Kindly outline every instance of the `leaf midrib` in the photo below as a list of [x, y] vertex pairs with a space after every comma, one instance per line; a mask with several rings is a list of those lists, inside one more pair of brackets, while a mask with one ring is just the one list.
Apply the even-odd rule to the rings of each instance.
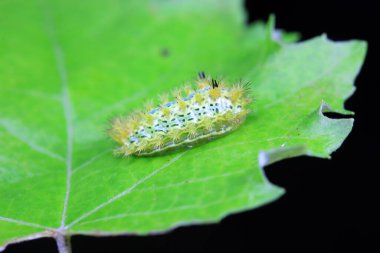
[[66, 141], [67, 145], [66, 158], [66, 187], [64, 200], [63, 205], [62, 215], [60, 219], [60, 226], [58, 230], [63, 230], [65, 226], [65, 221], [67, 216], [67, 212], [69, 200], [71, 185], [72, 164], [73, 146], [73, 134], [74, 128], [73, 123], [71, 99], [70, 98], [68, 83], [68, 74], [65, 62], [65, 58], [64, 53], [58, 38], [56, 27], [53, 15], [50, 8], [45, 1], [44, 11], [44, 15], [45, 27], [48, 34], [49, 39], [51, 43], [53, 51], [60, 82], [62, 92], [61, 90], [62, 103], [66, 125]]

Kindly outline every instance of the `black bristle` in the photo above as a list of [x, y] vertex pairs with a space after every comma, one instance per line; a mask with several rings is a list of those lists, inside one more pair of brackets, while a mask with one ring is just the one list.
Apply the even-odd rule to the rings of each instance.
[[206, 77], [204, 72], [202, 71], [198, 73], [199, 80], [200, 79], [205, 79]]
[[214, 79], [212, 79], [212, 87], [213, 89], [218, 87], [218, 82]]

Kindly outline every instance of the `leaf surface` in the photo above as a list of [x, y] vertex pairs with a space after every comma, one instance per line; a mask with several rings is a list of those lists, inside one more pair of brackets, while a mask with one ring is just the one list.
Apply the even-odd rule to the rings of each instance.
[[[145, 234], [167, 230], [180, 225], [218, 221], [227, 214], [258, 207], [281, 196], [285, 190], [268, 182], [262, 169], [266, 165], [286, 158], [304, 155], [326, 158], [340, 146], [351, 130], [353, 119], [329, 119], [322, 114], [325, 110], [346, 113], [344, 102], [354, 91], [353, 81], [361, 67], [366, 51], [366, 44], [360, 41], [332, 42], [324, 36], [300, 43], [288, 43], [296, 38], [295, 34], [281, 34], [273, 30], [273, 21], [247, 26], [240, 1], [170, 1], [147, 0], [141, 1], [74, 1], [70, 0], [30, 1], [13, 0], [0, 2], [0, 244], [43, 236], [53, 236], [57, 233], [68, 234], [117, 234], [132, 233]], [[241, 127], [229, 135], [191, 149], [161, 156], [140, 158], [117, 158], [112, 155], [114, 145], [105, 134], [109, 118], [128, 113], [141, 107], [143, 102], [193, 79], [202, 70], [212, 75], [232, 81], [242, 78], [253, 83], [253, 97], [252, 112]]]

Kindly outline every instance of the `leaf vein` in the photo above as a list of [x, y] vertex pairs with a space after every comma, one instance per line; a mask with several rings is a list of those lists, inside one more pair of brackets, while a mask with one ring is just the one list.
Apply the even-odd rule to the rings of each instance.
[[56, 230], [53, 228], [49, 227], [39, 224], [25, 221], [9, 218], [0, 216], [0, 221], [11, 222], [9, 223], [14, 223], [25, 226], [40, 228], [48, 230]]
[[45, 23], [51, 44], [52, 44], [53, 52], [58, 73], [61, 87], [62, 104], [66, 123], [66, 141], [67, 145], [66, 164], [66, 188], [61, 219], [60, 224], [60, 229], [63, 229], [65, 225], [65, 220], [67, 215], [67, 211], [70, 192], [71, 184], [72, 165], [73, 145], [73, 130], [72, 108], [70, 96], [69, 92], [68, 77], [65, 61], [65, 56], [61, 44], [59, 42], [54, 20], [51, 9], [46, 6], [45, 11]]
[[84, 162], [82, 164], [75, 168], [73, 168], [72, 173], [73, 174], [80, 170], [81, 169], [89, 165], [98, 159], [112, 150], [113, 149], [107, 149], [103, 151], [98, 154], [91, 157], [91, 158]]
[[58, 160], [64, 161], [65, 159], [61, 156], [55, 153], [50, 151], [45, 148], [40, 146], [37, 144], [32, 142], [23, 136], [19, 134], [17, 130], [16, 130], [9, 124], [10, 122], [4, 120], [0, 120], [0, 125], [11, 135], [16, 138], [20, 141], [27, 145], [33, 150], [37, 152], [45, 155]]
[[150, 173], [146, 176], [141, 179], [130, 187], [126, 189], [126, 190], [116, 195], [110, 199], [105, 202], [104, 202], [78, 218], [65, 227], [66, 228], [72, 227], [72, 226], [76, 224], [80, 221], [86, 218], [96, 212], [112, 203], [117, 200], [127, 195], [133, 191], [134, 189], [140, 185], [153, 177], [158, 173], [175, 162], [179, 160], [182, 156], [186, 154], [188, 151], [184, 151], [186, 152], [181, 153], [159, 168]]
[[226, 201], [230, 201], [241, 198], [246, 197], [246, 193], [242, 193], [234, 196], [230, 198], [225, 198], [202, 205], [186, 205], [175, 208], [168, 209], [164, 209], [152, 211], [140, 212], [130, 213], [120, 214], [112, 216], [101, 218], [83, 222], [78, 225], [82, 225], [101, 221], [106, 221], [110, 220], [123, 218], [131, 216], [148, 216], [158, 214], [177, 212], [179, 211], [195, 209], [202, 209], [220, 204], [224, 204]]

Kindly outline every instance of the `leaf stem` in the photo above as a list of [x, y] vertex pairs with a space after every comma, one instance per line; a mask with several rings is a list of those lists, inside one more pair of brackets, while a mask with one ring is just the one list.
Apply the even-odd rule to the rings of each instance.
[[71, 239], [69, 235], [57, 234], [55, 237], [59, 253], [71, 253]]

